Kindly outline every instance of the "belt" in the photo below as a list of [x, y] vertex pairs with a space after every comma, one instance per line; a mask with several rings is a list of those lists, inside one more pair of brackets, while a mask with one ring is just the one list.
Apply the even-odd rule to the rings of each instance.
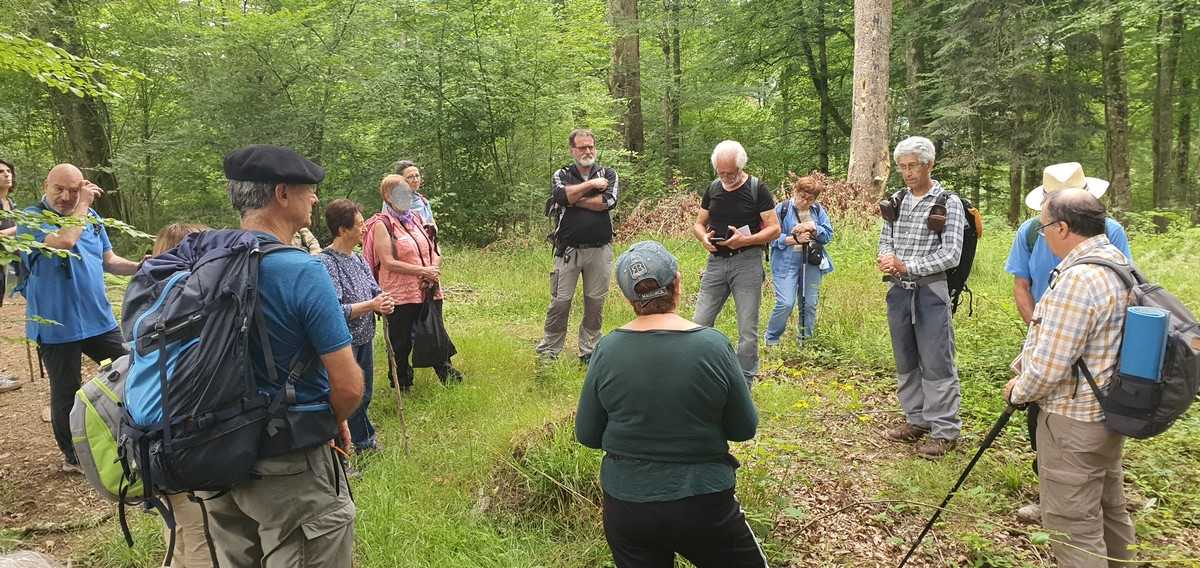
[[717, 257], [726, 258], [734, 256], [742, 252], [762, 248], [761, 246], [757, 245], [754, 246], [744, 247], [736, 249], [720, 248], [717, 251], [709, 254]]
[[909, 277], [905, 278], [893, 276], [884, 276], [882, 281], [895, 285], [908, 290], [912, 290], [921, 287], [927, 286], [935, 282], [947, 280], [946, 272], [940, 272], [935, 274], [921, 277], [913, 278]]
[[571, 243], [567, 242], [563, 242], [564, 247], [568, 248], [581, 249], [579, 250], [588, 249], [601, 248], [607, 246], [612, 243], [608, 242], [602, 243], [580, 244]]

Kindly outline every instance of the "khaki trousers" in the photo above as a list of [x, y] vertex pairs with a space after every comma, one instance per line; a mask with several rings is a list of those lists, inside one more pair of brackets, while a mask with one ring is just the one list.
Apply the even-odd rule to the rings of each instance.
[[588, 357], [593, 352], [601, 336], [604, 303], [608, 292], [612, 269], [613, 249], [611, 243], [600, 247], [582, 249], [568, 248], [562, 256], [555, 257], [554, 268], [550, 275], [550, 291], [551, 295], [544, 326], [544, 337], [535, 350], [542, 357], [557, 358], [564, 348], [572, 302], [578, 282], [582, 276], [584, 309], [579, 331], [579, 356]]
[[1134, 565], [1126, 562], [1104, 560], [1105, 556], [1122, 560], [1131, 560], [1135, 554], [1127, 548], [1136, 542], [1133, 524], [1126, 509], [1123, 491], [1122, 450], [1124, 437], [1108, 430], [1102, 422], [1082, 422], [1042, 410], [1038, 416], [1037, 441], [1037, 454], [1043, 527], [1074, 547], [1053, 543], [1052, 548], [1061, 568], [1114, 568]]
[[[163, 564], [172, 568], [212, 568], [213, 566], [205, 524], [204, 513], [200, 505], [190, 500], [187, 494], [177, 494], [166, 497], [172, 510], [176, 522], [175, 537], [175, 547], [170, 564]], [[164, 525], [163, 531], [164, 543], [170, 543], [171, 531]]]
[[220, 566], [224, 568], [351, 568], [353, 556], [355, 505], [351, 499], [346, 477], [330, 446], [321, 446], [261, 460], [254, 466], [258, 478], [237, 486], [225, 494], [206, 502], [210, 520], [210, 530]]

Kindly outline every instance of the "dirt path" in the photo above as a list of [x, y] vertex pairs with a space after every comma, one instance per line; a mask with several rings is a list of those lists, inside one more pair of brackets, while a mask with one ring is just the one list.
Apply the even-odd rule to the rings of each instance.
[[[57, 534], [64, 528], [89, 525], [111, 513], [112, 507], [100, 499], [81, 476], [64, 474], [60, 470], [63, 459], [54, 440], [50, 424], [42, 419], [49, 405], [49, 386], [47, 380], [39, 376], [35, 351], [31, 378], [24, 340], [25, 302], [19, 298], [6, 300], [0, 311], [0, 374], [16, 377], [23, 386], [18, 390], [0, 394], [0, 526], [0, 532], [15, 533], [17, 537], [30, 537], [21, 544], [23, 548], [34, 548], [60, 558], [69, 556], [68, 544]], [[82, 376], [90, 377], [97, 367], [88, 359]]]

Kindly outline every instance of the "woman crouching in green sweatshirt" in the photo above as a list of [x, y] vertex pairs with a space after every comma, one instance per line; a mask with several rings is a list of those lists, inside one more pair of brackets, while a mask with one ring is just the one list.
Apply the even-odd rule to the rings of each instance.
[[676, 313], [681, 292], [677, 260], [658, 242], [644, 241], [631, 246], [616, 262], [616, 276], [620, 288], [638, 317], [602, 338], [593, 354], [579, 402], [575, 426], [577, 439], [585, 446], [605, 450], [600, 476], [604, 497], [603, 518], [606, 536], [617, 568], [673, 567], [676, 552], [698, 567], [766, 567], [767, 561], [734, 496], [736, 459], [729, 454], [727, 440], [744, 441], [755, 436], [758, 416], [732, 346], [724, 334], [682, 318]]

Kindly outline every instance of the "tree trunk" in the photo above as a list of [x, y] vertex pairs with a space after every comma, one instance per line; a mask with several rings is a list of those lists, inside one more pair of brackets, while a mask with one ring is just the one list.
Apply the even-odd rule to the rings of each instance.
[[1166, 39], [1157, 45], [1156, 50], [1157, 57], [1156, 84], [1154, 96], [1152, 130], [1153, 182], [1153, 203], [1156, 208], [1167, 207], [1171, 191], [1172, 172], [1173, 120], [1173, 107], [1175, 96], [1175, 78], [1177, 70], [1183, 24], [1182, 8], [1177, 2], [1168, 7], [1169, 12], [1160, 14], [1158, 25], [1159, 40]]
[[680, 112], [682, 86], [680, 12], [680, 0], [664, 0], [663, 5], [665, 24], [661, 39], [665, 65], [669, 72], [670, 77], [663, 96], [664, 132], [664, 155], [666, 163], [668, 182], [680, 166], [679, 159]]
[[848, 181], [866, 187], [870, 187], [882, 195], [889, 173], [888, 85], [890, 60], [889, 56], [892, 7], [891, 0], [854, 0], [855, 33], [853, 79], [853, 109]]
[[1178, 95], [1180, 109], [1177, 127], [1177, 141], [1174, 162], [1174, 184], [1177, 201], [1188, 204], [1193, 183], [1189, 175], [1189, 167], [1191, 147], [1191, 140], [1194, 80], [1189, 77], [1181, 80]]
[[[111, 169], [112, 154], [108, 110], [103, 100], [89, 95], [77, 96], [50, 87], [49, 97], [64, 136], [66, 155], [61, 158], [80, 168], [86, 178], [105, 190], [105, 194], [94, 203], [93, 207], [101, 216], [121, 219], [125, 218], [117, 179]], [[87, 53], [79, 37], [79, 31], [76, 27], [76, 18], [70, 0], [57, 0], [52, 3], [46, 29], [38, 30], [42, 38], [62, 48], [72, 55], [86, 57]]]
[[906, 31], [904, 41], [904, 56], [906, 76], [906, 93], [907, 115], [909, 126], [909, 131], [915, 134], [923, 132], [927, 126], [925, 111], [921, 102], [920, 75], [924, 66], [924, 40], [915, 28], [921, 20], [918, 13], [921, 9], [922, 0], [906, 0], [906, 10], [911, 27]]
[[1111, 11], [1108, 21], [1101, 26], [1100, 40], [1102, 49], [1106, 131], [1106, 155], [1107, 171], [1113, 203], [1117, 209], [1127, 211], [1132, 208], [1129, 144], [1129, 106], [1125, 75], [1125, 64], [1122, 16], [1116, 0], [1107, 0], [1106, 4]]
[[608, 0], [610, 22], [617, 35], [612, 48], [610, 87], [610, 93], [621, 104], [619, 125], [627, 150], [637, 153], [644, 152], [644, 126], [641, 106], [640, 77], [639, 21], [637, 0]]

